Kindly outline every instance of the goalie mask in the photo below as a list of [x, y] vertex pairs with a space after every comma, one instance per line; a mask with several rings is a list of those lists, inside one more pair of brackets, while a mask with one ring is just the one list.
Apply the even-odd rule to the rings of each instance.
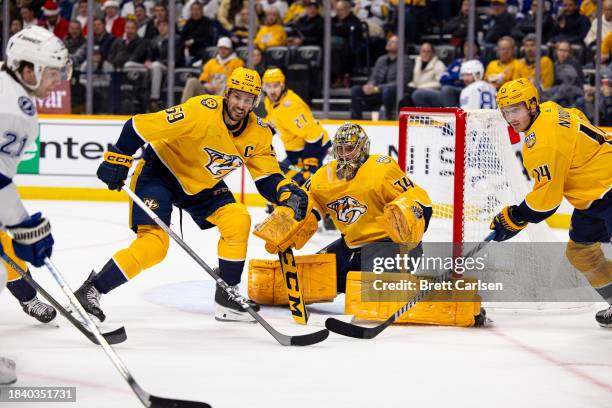
[[359, 125], [351, 123], [344, 123], [336, 132], [333, 141], [333, 145], [332, 149], [334, 157], [337, 161], [337, 165], [336, 174], [339, 179], [351, 180], [355, 175], [360, 166], [366, 161], [369, 156], [370, 142], [368, 137], [363, 128]]

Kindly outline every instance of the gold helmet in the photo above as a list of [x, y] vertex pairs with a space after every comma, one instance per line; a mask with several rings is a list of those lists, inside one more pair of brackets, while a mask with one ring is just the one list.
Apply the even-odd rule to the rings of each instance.
[[336, 132], [333, 139], [333, 145], [332, 150], [334, 158], [337, 160], [337, 167], [336, 174], [339, 179], [344, 179], [351, 180], [355, 175], [360, 166], [369, 158], [370, 142], [368, 137], [364, 129], [360, 125], [347, 122], [341, 126]]
[[536, 88], [527, 78], [521, 78], [507, 82], [500, 87], [496, 97], [499, 110], [507, 106], [519, 103], [524, 102], [529, 110], [535, 105], [536, 107], [539, 102], [539, 96]]
[[271, 68], [271, 69], [267, 69], [264, 73], [263, 78], [263, 82], [264, 84], [268, 83], [275, 82], [285, 83], [285, 76], [280, 68]]
[[259, 74], [254, 70], [242, 67], [240, 67], [235, 69], [229, 77], [227, 81], [225, 92], [227, 98], [227, 94], [232, 89], [252, 94], [256, 96], [254, 106], [258, 105], [260, 100], [262, 83]]

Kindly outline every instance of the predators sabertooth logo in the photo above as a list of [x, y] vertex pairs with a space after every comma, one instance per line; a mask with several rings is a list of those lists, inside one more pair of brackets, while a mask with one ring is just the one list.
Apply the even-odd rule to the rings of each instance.
[[205, 166], [214, 178], [223, 178], [235, 169], [239, 168], [243, 165], [243, 161], [239, 156], [226, 154], [207, 147], [202, 149], [209, 155], [209, 163]]
[[335, 211], [337, 220], [348, 225], [352, 224], [358, 220], [360, 216], [367, 212], [367, 206], [350, 196], [345, 196], [327, 204], [327, 208]]

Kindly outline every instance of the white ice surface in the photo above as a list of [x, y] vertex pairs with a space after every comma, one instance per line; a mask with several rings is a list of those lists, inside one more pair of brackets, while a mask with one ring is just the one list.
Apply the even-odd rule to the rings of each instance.
[[[114, 347], [142, 387], [155, 395], [205, 401], [216, 407], [415, 407], [597, 407], [612, 408], [612, 331], [599, 328], [592, 317], [600, 305], [575, 312], [529, 312], [489, 311], [495, 325], [488, 328], [465, 328], [392, 326], [374, 340], [357, 340], [333, 334], [324, 343], [304, 348], [282, 347], [259, 325], [215, 322], [212, 279], [173, 243], [164, 262], [102, 298], [102, 305], [108, 317], [102, 326], [105, 331], [125, 325], [129, 340]], [[17, 360], [19, 386], [77, 386], [77, 403], [16, 403], [14, 407], [137, 407], [142, 406], [100, 348], [89, 342], [62, 317], [59, 328], [41, 327], [23, 313], [15, 299], [5, 290], [0, 297], [0, 354]], [[52, 220], [56, 242], [53, 259], [75, 290], [94, 267], [97, 271], [115, 251], [126, 246], [134, 236], [127, 226], [127, 203], [28, 201], [29, 210], [40, 210]], [[184, 223], [184, 238], [210, 265], [216, 265], [216, 230], [200, 232], [187, 216]], [[320, 329], [295, 325], [285, 309], [263, 307], [262, 314], [278, 330], [291, 334]], [[61, 292], [45, 269], [32, 270], [38, 282], [62, 300]], [[341, 296], [332, 304], [311, 306], [312, 313], [342, 313], [343, 301]], [[318, 234], [300, 253], [313, 252], [335, 238], [330, 234]], [[248, 257], [265, 257], [262, 242], [251, 238]], [[254, 223], [263, 218], [263, 209], [251, 209]]]

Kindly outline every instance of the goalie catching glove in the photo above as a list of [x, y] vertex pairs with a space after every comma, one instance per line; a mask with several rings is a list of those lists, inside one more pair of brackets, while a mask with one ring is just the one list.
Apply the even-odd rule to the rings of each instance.
[[526, 227], [528, 223], [525, 221], [518, 220], [515, 213], [517, 207], [513, 205], [503, 208], [501, 212], [495, 216], [490, 226], [490, 229], [495, 231], [495, 235], [494, 240], [499, 242], [507, 240], [513, 237]]
[[108, 151], [104, 153], [104, 160], [100, 165], [97, 171], [97, 177], [105, 183], [106, 183], [110, 190], [120, 190], [122, 187], [127, 176], [134, 159], [130, 156], [126, 155], [115, 146], [111, 146]]
[[389, 236], [395, 243], [407, 245], [411, 249], [417, 246], [421, 241], [425, 231], [426, 225], [426, 221], [423, 206], [416, 201], [404, 196], [401, 196], [384, 206], [383, 212], [383, 216], [379, 217], [379, 221]]
[[277, 200], [279, 204], [270, 215], [261, 223], [255, 226], [254, 235], [266, 241], [266, 250], [270, 253], [274, 254], [282, 252], [291, 247], [298, 249], [302, 248], [317, 230], [317, 221], [312, 211], [312, 203], [305, 191], [296, 185], [290, 180], [286, 179], [279, 184]]

